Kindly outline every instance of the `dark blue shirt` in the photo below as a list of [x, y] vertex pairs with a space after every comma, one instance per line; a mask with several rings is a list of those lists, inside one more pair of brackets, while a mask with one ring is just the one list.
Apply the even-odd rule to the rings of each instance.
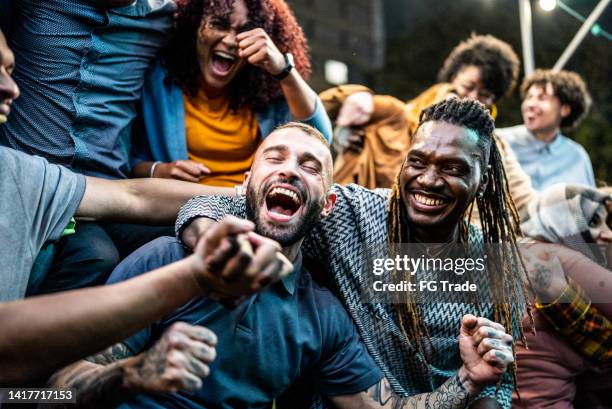
[[140, 99], [146, 71], [167, 38], [175, 5], [173, 0], [136, 0], [131, 5], [110, 9], [96, 6], [94, 1], [78, 0], [21, 0], [12, 4], [12, 10], [3, 10], [2, 23], [8, 26], [7, 40], [15, 55], [16, 61], [13, 77], [20, 88], [21, 96], [14, 101], [8, 122], [0, 128], [0, 144], [31, 154], [43, 156], [52, 162], [71, 167], [75, 171], [89, 175], [113, 178], [128, 177], [131, 126], [136, 113], [136, 102]]
[[[218, 336], [217, 359], [212, 363], [210, 376], [204, 379], [202, 390], [194, 394], [137, 395], [120, 408], [145, 407], [218, 408], [264, 408], [302, 375], [308, 374], [317, 384], [318, 390], [328, 396], [358, 393], [379, 382], [383, 375], [365, 349], [352, 321], [341, 304], [329, 290], [316, 284], [309, 273], [301, 266], [301, 256], [296, 260], [294, 273], [251, 298], [232, 311], [213, 301], [205, 299], [193, 300], [160, 322], [124, 342], [136, 354], [150, 347], [169, 326], [178, 321], [205, 326], [214, 331]], [[183, 257], [183, 249], [173, 238], [161, 238], [141, 248], [121, 263], [113, 273], [110, 282], [116, 282]]]

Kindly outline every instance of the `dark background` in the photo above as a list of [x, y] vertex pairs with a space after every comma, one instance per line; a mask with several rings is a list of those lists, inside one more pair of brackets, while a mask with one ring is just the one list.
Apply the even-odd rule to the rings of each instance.
[[[331, 85], [324, 80], [323, 65], [325, 59], [336, 58], [346, 62], [349, 67], [349, 82], [367, 85], [379, 93], [389, 94], [407, 101], [435, 82], [438, 70], [453, 47], [472, 33], [491, 34], [511, 44], [522, 60], [518, 4], [518, 0], [433, 0], [429, 1], [399, 0], [288, 0], [309, 38], [313, 59], [313, 86], [320, 91]], [[588, 35], [564, 68], [579, 73], [586, 81], [593, 99], [593, 108], [578, 129], [564, 133], [582, 144], [590, 155], [597, 180], [612, 185], [612, 134], [610, 127], [612, 120], [612, 42], [601, 36]], [[533, 34], [536, 68], [551, 68], [582, 24], [558, 7], [549, 13], [541, 10], [536, 1], [532, 1]], [[519, 94], [517, 89], [513, 94], [500, 101], [497, 126], [502, 127], [521, 123]], [[597, 0], [564, 0], [567, 4], [586, 18], [597, 4]], [[612, 33], [612, 4], [597, 21], [604, 30]]]

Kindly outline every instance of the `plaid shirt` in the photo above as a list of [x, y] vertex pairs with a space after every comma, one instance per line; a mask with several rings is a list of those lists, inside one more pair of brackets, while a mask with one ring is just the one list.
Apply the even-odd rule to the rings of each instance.
[[568, 278], [569, 283], [564, 292], [554, 302], [547, 304], [536, 303], [536, 308], [567, 341], [592, 363], [598, 367], [608, 367], [612, 361], [612, 323], [594, 307], [582, 288], [577, 284]]
[[[361, 294], [363, 284], [367, 249], [386, 244], [389, 189], [369, 190], [354, 184], [342, 186], [335, 184], [334, 190], [338, 197], [333, 211], [319, 222], [307, 236], [302, 246], [303, 255], [319, 261], [321, 265], [330, 269], [335, 291], [351, 315], [370, 354], [381, 369], [396, 394], [404, 397], [432, 391], [456, 373], [462, 364], [458, 344], [458, 331], [462, 316], [466, 314], [480, 315], [492, 319], [493, 312], [490, 304], [479, 304], [449, 301], [444, 303], [423, 303], [423, 319], [428, 329], [432, 344], [428, 359], [429, 377], [423, 374], [420, 364], [421, 356], [412, 347], [401, 331], [392, 305], [379, 303], [364, 303]], [[176, 232], [179, 239], [183, 230], [194, 218], [203, 217], [218, 220], [229, 214], [242, 218], [246, 216], [246, 197], [199, 196], [192, 199], [185, 204], [179, 213], [176, 224]], [[499, 389], [492, 385], [483, 389], [480, 396], [494, 397], [504, 409], [510, 409], [513, 384], [510, 374], [506, 373]], [[481, 230], [471, 228], [469, 241], [477, 251], [484, 251]]]

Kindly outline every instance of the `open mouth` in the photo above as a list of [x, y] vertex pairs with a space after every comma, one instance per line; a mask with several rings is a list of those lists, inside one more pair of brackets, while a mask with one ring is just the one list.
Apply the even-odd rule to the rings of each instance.
[[211, 58], [211, 65], [214, 73], [221, 76], [227, 75], [231, 71], [233, 67], [237, 62], [237, 57], [229, 53], [222, 51], [213, 51]]
[[273, 221], [283, 223], [289, 221], [297, 215], [302, 207], [302, 200], [298, 191], [294, 187], [286, 185], [281, 186], [277, 185], [270, 189], [266, 196], [265, 201], [266, 209], [269, 216]]
[[447, 206], [451, 201], [451, 200], [443, 196], [437, 194], [433, 194], [424, 192], [412, 192], [410, 195], [413, 204], [416, 209], [425, 212], [435, 212], [439, 211]]

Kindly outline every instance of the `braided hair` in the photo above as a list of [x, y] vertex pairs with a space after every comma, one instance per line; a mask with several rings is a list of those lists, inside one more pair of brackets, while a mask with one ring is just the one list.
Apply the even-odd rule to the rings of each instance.
[[[520, 308], [511, 308], [523, 304], [522, 294], [525, 290], [522, 277], [524, 267], [518, 251], [517, 239], [521, 234], [518, 213], [509, 193], [509, 188], [500, 153], [493, 137], [494, 122], [484, 105], [477, 101], [466, 99], [451, 98], [425, 108], [421, 113], [419, 119], [419, 126], [430, 121], [441, 121], [473, 130], [478, 136], [477, 146], [481, 150], [480, 161], [481, 169], [488, 169], [487, 185], [482, 194], [477, 195], [475, 202], [481, 217], [483, 242], [485, 246], [492, 247], [497, 253], [487, 257], [488, 270], [491, 275], [491, 290], [494, 296], [493, 311], [494, 320], [501, 323], [509, 333], [520, 336], [521, 340], [525, 342]], [[421, 303], [411, 302], [408, 295], [400, 292], [398, 301], [395, 305], [401, 330], [408, 340], [413, 343], [420, 354], [427, 370], [427, 359], [422, 339], [430, 340], [426, 326], [422, 318]], [[389, 201], [390, 216], [387, 222], [387, 238], [391, 252], [397, 252], [399, 243], [410, 241], [407, 219], [403, 214], [403, 207], [400, 184], [400, 177], [404, 168], [404, 163], [395, 179]], [[473, 201], [466, 209], [463, 216], [457, 222], [459, 226], [459, 242], [469, 246], [469, 221], [474, 205]], [[532, 319], [531, 309], [527, 304], [528, 316]], [[397, 272], [394, 272], [394, 280], [398, 279]], [[412, 275], [402, 278], [412, 280]], [[514, 366], [511, 374], [516, 375]]]

